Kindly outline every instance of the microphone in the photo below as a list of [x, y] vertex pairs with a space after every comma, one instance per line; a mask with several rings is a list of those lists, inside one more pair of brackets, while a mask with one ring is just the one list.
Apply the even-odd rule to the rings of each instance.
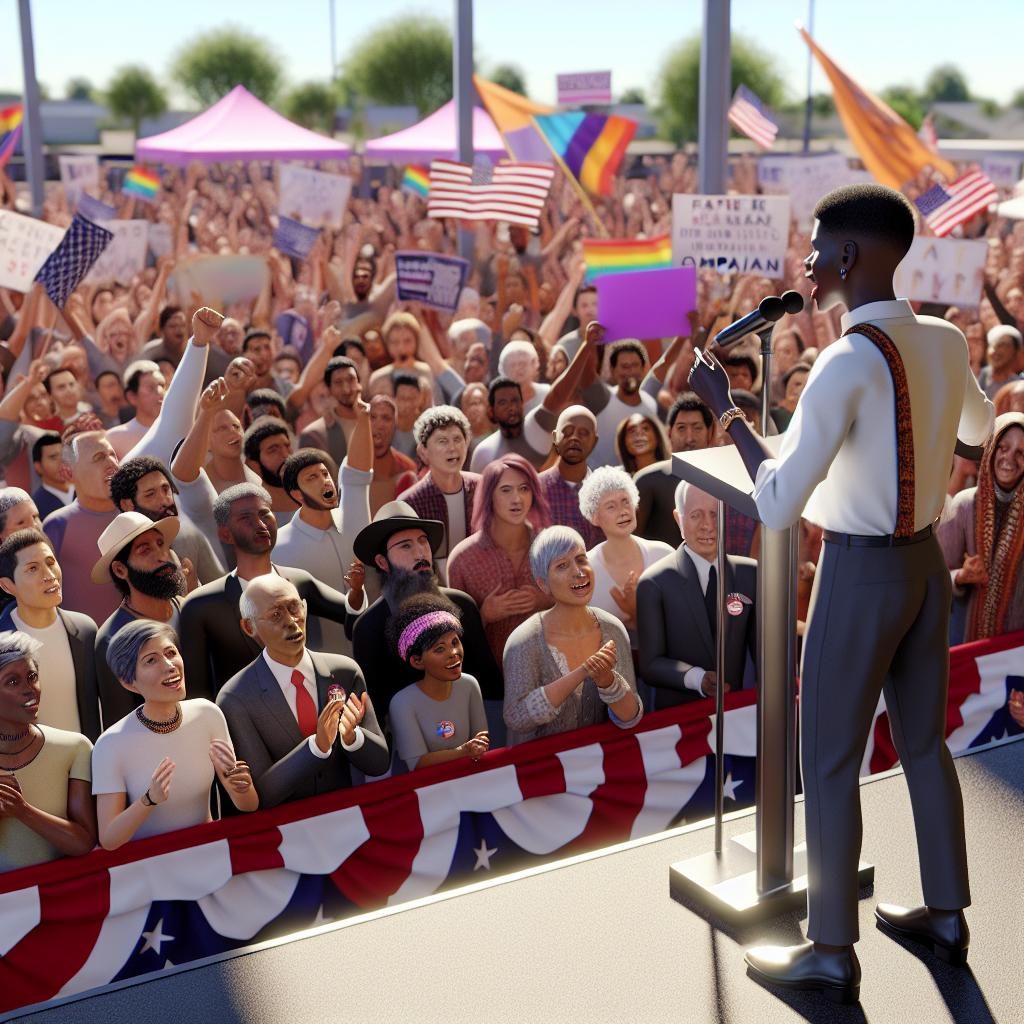
[[714, 339], [715, 344], [723, 349], [737, 342], [745, 335], [759, 331], [769, 324], [777, 322], [785, 315], [798, 313], [803, 309], [804, 303], [803, 295], [794, 290], [789, 290], [781, 296], [769, 296], [762, 299], [757, 308], [719, 332]]

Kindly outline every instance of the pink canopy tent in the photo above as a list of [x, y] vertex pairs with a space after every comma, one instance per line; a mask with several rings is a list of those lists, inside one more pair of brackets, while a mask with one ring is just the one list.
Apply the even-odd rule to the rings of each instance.
[[204, 162], [245, 159], [343, 159], [351, 154], [349, 147], [297, 125], [268, 107], [239, 84], [209, 109], [175, 129], [137, 141], [135, 152], [137, 160], [184, 166], [194, 160]]
[[[458, 159], [456, 109], [454, 99], [420, 122], [404, 130], [366, 142], [364, 152], [367, 158], [400, 162], [419, 161], [426, 162], [435, 158]], [[473, 136], [475, 153], [495, 160], [507, 157], [508, 153], [501, 136], [490, 116], [480, 106], [473, 106]]]

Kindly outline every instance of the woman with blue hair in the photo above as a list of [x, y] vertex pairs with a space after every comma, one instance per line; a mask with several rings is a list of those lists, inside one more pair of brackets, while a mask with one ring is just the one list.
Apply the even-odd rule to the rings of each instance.
[[505, 679], [504, 719], [507, 725], [509, 745], [610, 720], [623, 729], [635, 726], [643, 715], [643, 705], [637, 695], [628, 637], [621, 623], [613, 616], [589, 605], [594, 591], [594, 576], [581, 535], [567, 526], [552, 526], [538, 533], [530, 548], [530, 567], [539, 588], [555, 604], [545, 611], [535, 613], [513, 631], [506, 644], [503, 659]]

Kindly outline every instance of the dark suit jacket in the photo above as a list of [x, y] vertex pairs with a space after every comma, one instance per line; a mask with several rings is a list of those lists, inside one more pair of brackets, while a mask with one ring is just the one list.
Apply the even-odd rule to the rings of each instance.
[[332, 457], [339, 468], [347, 453], [347, 443], [344, 432], [340, 424], [336, 422], [330, 427], [326, 427], [322, 416], [308, 425], [299, 435], [298, 448], [311, 447], [325, 451]]
[[640, 497], [637, 513], [637, 526], [636, 533], [646, 539], [663, 541], [676, 548], [680, 541], [680, 531], [673, 516], [675, 508], [675, 491], [681, 479], [672, 474], [672, 461], [669, 459], [655, 463], [636, 474], [634, 478]]
[[[351, 630], [353, 656], [361, 668], [373, 703], [386, 716], [394, 694], [423, 676], [400, 659], [387, 639], [386, 628], [392, 613], [383, 595], [357, 618]], [[449, 588], [440, 588], [442, 593], [460, 609], [462, 617], [464, 657], [463, 672], [474, 676], [479, 682], [483, 700], [501, 700], [503, 696], [502, 674], [495, 661], [486, 637], [476, 603], [467, 593]]]
[[[78, 710], [82, 734], [95, 743], [101, 732], [100, 710], [95, 658], [95, 649], [97, 626], [91, 618], [82, 613], [58, 608], [57, 613], [67, 632], [75, 673]], [[12, 615], [17, 605], [12, 601], [0, 615], [0, 631], [17, 630]], [[46, 681], [42, 680], [44, 688]]]
[[[346, 752], [338, 739], [328, 758], [320, 759], [310, 750], [308, 738], [301, 735], [297, 721], [261, 653], [222, 688], [217, 697], [217, 703], [224, 713], [237, 757], [249, 765], [262, 809], [286, 802], [351, 786], [350, 762], [368, 776], [384, 775], [390, 764], [390, 753], [377, 721], [371, 700], [361, 725], [365, 743], [355, 752]], [[316, 675], [319, 711], [326, 705], [328, 689], [332, 683], [340, 684], [348, 694], [362, 694], [366, 689], [362, 674], [353, 660], [344, 656], [310, 651]]]
[[[186, 673], [186, 686], [189, 697], [202, 697], [213, 701], [221, 687], [262, 652], [262, 645], [243, 632], [240, 623], [239, 600], [243, 591], [236, 575], [229, 574], [194, 590], [183, 603], [180, 618], [180, 636]], [[319, 642], [319, 630], [314, 617], [319, 616], [344, 624], [346, 617], [345, 595], [318, 581], [304, 570], [274, 565], [276, 572], [293, 583], [307, 604], [307, 642], [311, 647]]]
[[63, 507], [65, 503], [40, 485], [32, 494], [32, 498], [37, 508], [41, 520], [45, 520], [47, 516]]
[[[655, 688], [655, 706], [659, 709], [702, 698], [700, 694], [685, 687], [684, 675], [692, 666], [715, 671], [716, 651], [696, 567], [681, 543], [675, 552], [652, 565], [640, 577], [637, 590], [637, 615], [639, 639], [639, 672], [644, 681]], [[727, 593], [738, 593], [750, 599], [750, 603], [742, 602], [739, 616], [727, 615], [726, 681], [734, 687], [742, 686], [747, 651], [756, 656], [755, 640], [757, 576], [757, 562], [748, 558], [728, 556]]]

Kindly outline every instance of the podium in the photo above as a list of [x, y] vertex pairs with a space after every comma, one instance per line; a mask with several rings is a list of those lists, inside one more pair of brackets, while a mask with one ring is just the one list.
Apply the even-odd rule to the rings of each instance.
[[[724, 708], [724, 691], [719, 686], [716, 697], [715, 734], [716, 765], [714, 851], [670, 866], [670, 892], [678, 902], [707, 911], [737, 926], [791, 909], [804, 902], [807, 883], [804, 844], [794, 847], [794, 816], [797, 730], [796, 585], [798, 527], [774, 531], [761, 523], [756, 616], [757, 628], [757, 770], [755, 830], [722, 845]], [[752, 497], [753, 485], [735, 445], [673, 454], [673, 474], [718, 499], [717, 578], [726, 580], [725, 506], [756, 520], [760, 517]], [[729, 618], [726, 612], [726, 587], [718, 587], [717, 678], [724, 679], [726, 634]], [[859, 882], [862, 887], [873, 882], [873, 866], [859, 864]], [[775, 453], [781, 445], [782, 436], [764, 438]]]

